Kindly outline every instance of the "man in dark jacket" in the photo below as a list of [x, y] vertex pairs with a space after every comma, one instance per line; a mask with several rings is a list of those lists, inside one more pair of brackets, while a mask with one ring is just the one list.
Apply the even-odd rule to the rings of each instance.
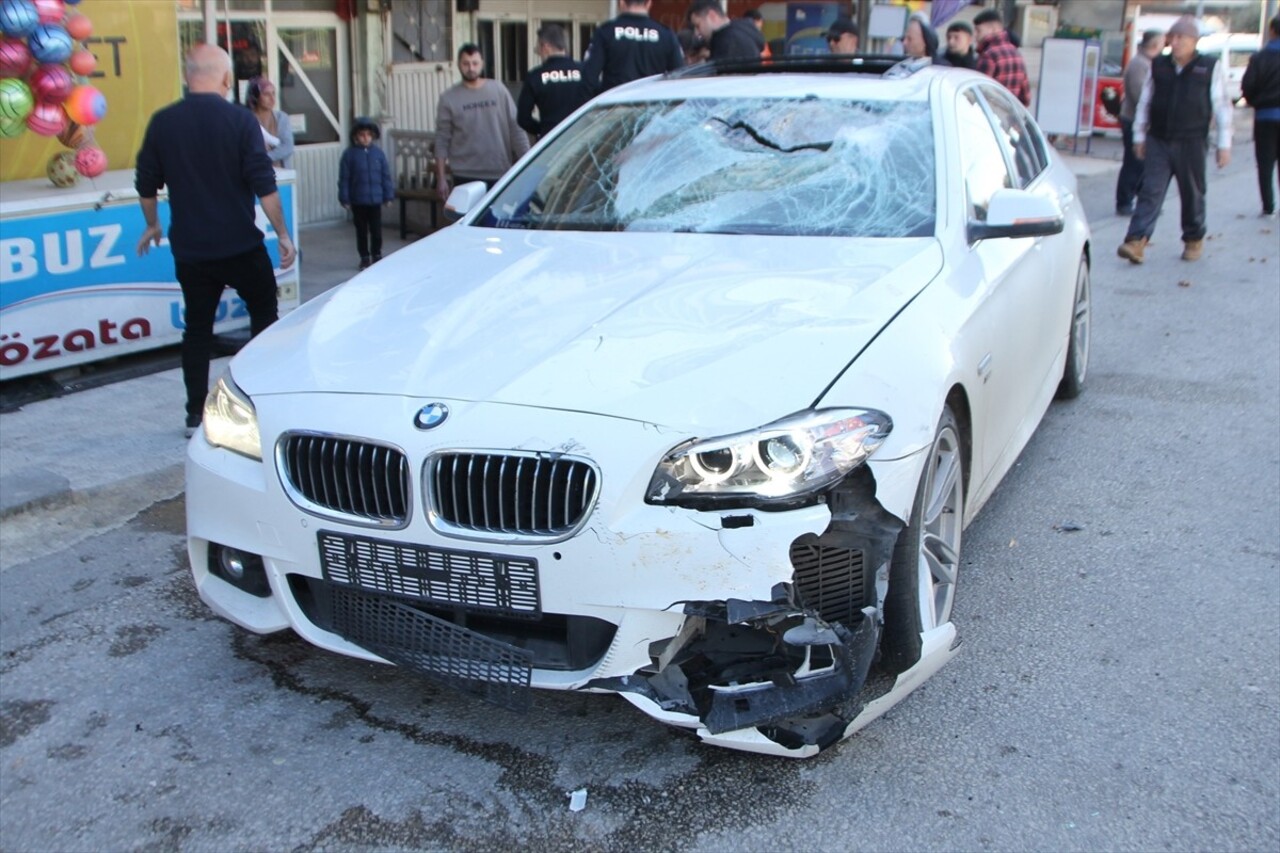
[[634, 80], [679, 69], [685, 65], [684, 54], [674, 32], [648, 16], [651, 0], [619, 0], [620, 15], [602, 24], [596, 29], [584, 59], [584, 76], [594, 92], [600, 92]]
[[698, 34], [709, 46], [711, 60], [759, 60], [766, 45], [761, 31], [748, 21], [743, 19], [732, 20], [727, 17], [718, 0], [694, 0], [689, 11], [690, 21]]
[[948, 25], [946, 32], [946, 44], [947, 48], [942, 57], [947, 64], [956, 67], [977, 70], [978, 58], [973, 46], [974, 36], [973, 26], [968, 21], [958, 20]]
[[227, 53], [216, 45], [198, 44], [187, 54], [184, 71], [188, 95], [153, 114], [136, 160], [135, 184], [146, 227], [136, 249], [140, 256], [161, 245], [164, 234], [158, 219], [158, 189], [167, 186], [170, 215], [169, 242], [184, 303], [182, 367], [186, 396], [186, 435], [191, 436], [201, 423], [208, 382], [215, 314], [226, 286], [236, 289], [249, 314], [251, 335], [257, 335], [278, 318], [274, 267], [256, 222], [255, 195], [275, 233], [282, 270], [294, 263], [295, 249], [286, 224], [271, 162], [266, 152], [260, 126], [252, 112], [225, 100], [232, 85], [232, 62]]
[[[517, 102], [517, 123], [526, 131], [537, 136], [545, 135], [591, 97], [591, 90], [585, 79], [581, 64], [567, 56], [567, 39], [563, 26], [549, 22], [543, 25], [537, 32], [537, 52], [544, 62], [525, 74], [523, 87]], [[535, 107], [539, 118], [532, 117]]]
[[1242, 93], [1249, 105], [1255, 109], [1254, 136], [1258, 178], [1264, 216], [1274, 216], [1277, 211], [1274, 176], [1280, 154], [1280, 14], [1269, 21], [1269, 42], [1251, 58], [1242, 81]]
[[1226, 74], [1222, 62], [1197, 52], [1199, 26], [1193, 15], [1182, 15], [1170, 28], [1167, 38], [1171, 53], [1157, 56], [1152, 63], [1151, 74], [1138, 100], [1134, 125], [1134, 152], [1145, 161], [1143, 183], [1124, 243], [1117, 249], [1117, 254], [1135, 264], [1143, 263], [1145, 247], [1154, 230], [1171, 180], [1177, 180], [1182, 206], [1183, 261], [1196, 261], [1202, 256], [1205, 232], [1206, 147], [1211, 124], [1217, 127], [1217, 166], [1224, 169], [1229, 164], [1234, 108], [1226, 93]]

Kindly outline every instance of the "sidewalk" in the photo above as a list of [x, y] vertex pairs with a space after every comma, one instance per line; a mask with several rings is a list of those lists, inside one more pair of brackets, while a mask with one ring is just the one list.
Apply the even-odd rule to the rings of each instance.
[[[180, 369], [172, 369], [25, 405], [21, 410], [0, 415], [0, 520], [34, 509], [51, 508], [117, 494], [149, 494], [157, 501], [182, 493], [185, 439], [182, 431], [184, 392]], [[358, 270], [354, 228], [348, 221], [303, 227], [299, 236], [302, 302], [306, 301], [352, 278]], [[389, 255], [413, 241], [398, 239], [398, 227], [384, 227], [384, 255]], [[214, 360], [210, 380], [219, 374], [230, 358]]]
[[[29, 404], [19, 410], [0, 415], [0, 520], [23, 513], [104, 499], [127, 500], [139, 508], [182, 494], [185, 439], [182, 432], [183, 387], [179, 369], [168, 370]], [[300, 233], [302, 298], [304, 302], [342, 283], [358, 272], [352, 225], [344, 222], [307, 227]], [[1111, 146], [1095, 142], [1091, 154], [1060, 152], [1081, 178], [1113, 173], [1119, 166]], [[1210, 219], [1215, 230], [1234, 227], [1234, 216], [1225, 212], [1224, 197], [1211, 193]], [[1094, 223], [1100, 258], [1112, 255], [1112, 221]], [[406, 246], [395, 228], [384, 229], [384, 256]], [[229, 359], [215, 360], [210, 375], [215, 378]], [[1176, 192], [1170, 194], [1176, 210]]]

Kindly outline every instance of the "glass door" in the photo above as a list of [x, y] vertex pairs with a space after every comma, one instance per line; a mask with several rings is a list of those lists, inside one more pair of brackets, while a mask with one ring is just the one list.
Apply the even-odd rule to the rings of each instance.
[[345, 69], [336, 25], [294, 26], [282, 23], [274, 28], [276, 52], [275, 62], [279, 107], [290, 116], [296, 145], [342, 141], [342, 117], [346, 113], [342, 82], [345, 78]]
[[477, 43], [486, 59], [486, 77], [502, 82], [511, 93], [513, 98], [518, 97], [525, 72], [530, 68], [529, 26], [527, 20], [497, 20], [481, 18], [477, 23]]
[[[289, 13], [257, 14], [251, 11], [237, 13], [233, 7], [230, 20], [221, 8], [217, 25], [217, 43], [232, 55], [235, 82], [231, 96], [237, 103], [244, 103], [249, 81], [256, 76], [265, 76], [277, 84], [279, 109], [290, 115], [297, 145], [342, 141], [343, 135], [343, 117], [347, 114], [349, 82], [344, 38], [345, 24], [332, 14]], [[194, 45], [204, 40], [204, 25], [201, 19], [188, 15], [178, 21], [182, 56]]]

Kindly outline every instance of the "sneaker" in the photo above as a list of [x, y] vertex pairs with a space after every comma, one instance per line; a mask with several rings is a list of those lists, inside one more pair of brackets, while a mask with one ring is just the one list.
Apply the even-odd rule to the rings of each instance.
[[362, 256], [359, 265], [359, 270], [365, 270], [370, 266], [372, 262], [369, 256]]
[[1193, 240], [1189, 241], [1184, 241], [1184, 250], [1181, 256], [1182, 260], [1189, 261], [1195, 261], [1201, 259], [1203, 248], [1203, 240]]
[[372, 257], [372, 263], [376, 263], [382, 260], [382, 254], [374, 254]]
[[202, 418], [198, 416], [187, 416], [185, 424], [184, 436], [190, 439], [201, 425]]
[[1134, 206], [1130, 205], [1128, 206], [1117, 206], [1115, 213], [1117, 216], [1124, 217], [1130, 217], [1134, 214], [1135, 210]]
[[1144, 237], [1127, 239], [1117, 250], [1117, 255], [1129, 261], [1134, 264], [1141, 264], [1144, 260], [1144, 254], [1148, 239]]

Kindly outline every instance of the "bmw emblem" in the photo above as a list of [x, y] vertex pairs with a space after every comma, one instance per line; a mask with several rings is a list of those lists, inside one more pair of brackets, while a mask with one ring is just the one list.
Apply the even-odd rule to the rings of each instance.
[[418, 429], [429, 430], [441, 425], [449, 416], [449, 408], [443, 403], [435, 402], [425, 406], [415, 415], [414, 424]]

